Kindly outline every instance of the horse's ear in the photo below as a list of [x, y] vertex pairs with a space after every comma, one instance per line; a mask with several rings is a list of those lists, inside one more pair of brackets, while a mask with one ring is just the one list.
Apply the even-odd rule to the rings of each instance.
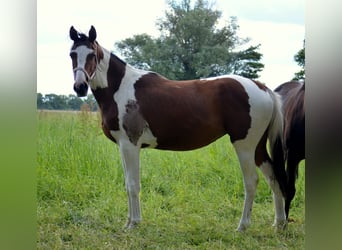
[[95, 26], [91, 26], [89, 33], [89, 41], [93, 43], [96, 39], [97, 35], [96, 31], [94, 27]]
[[70, 38], [74, 41], [75, 41], [79, 39], [78, 33], [72, 25], [69, 32]]

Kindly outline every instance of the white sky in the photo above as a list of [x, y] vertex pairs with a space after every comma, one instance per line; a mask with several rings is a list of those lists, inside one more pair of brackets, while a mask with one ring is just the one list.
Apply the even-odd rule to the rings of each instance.
[[[97, 31], [97, 41], [104, 47], [110, 50], [114, 49], [114, 43], [137, 34], [146, 33], [158, 37], [158, 31], [155, 24], [158, 18], [163, 18], [167, 5], [165, 0], [150, 0], [146, 1], [136, 0], [115, 1], [101, 0], [79, 0], [65, 1], [37, 0], [37, 92], [44, 94], [54, 93], [59, 94], [73, 94], [73, 75], [69, 50], [72, 44], [69, 38], [69, 29], [72, 24], [78, 30], [87, 34], [90, 26], [94, 25]], [[300, 68], [293, 59], [294, 55], [302, 48], [305, 36], [304, 15], [304, 0], [238, 0], [216, 0], [216, 8], [222, 11], [224, 20], [228, 20], [229, 16], [237, 16], [239, 27], [239, 37], [251, 37], [250, 45], [261, 44], [260, 52], [264, 55], [262, 61], [265, 65], [259, 80], [263, 82], [272, 89], [282, 83], [291, 79]]]

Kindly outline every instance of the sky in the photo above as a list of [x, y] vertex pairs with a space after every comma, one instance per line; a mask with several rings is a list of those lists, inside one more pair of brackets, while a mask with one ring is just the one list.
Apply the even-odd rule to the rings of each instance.
[[[73, 94], [73, 74], [69, 52], [72, 42], [69, 37], [69, 29], [72, 24], [77, 30], [87, 34], [91, 25], [94, 25], [97, 31], [97, 41], [108, 50], [114, 49], [114, 43], [137, 34], [145, 33], [157, 37], [159, 33], [156, 26], [157, 18], [163, 18], [167, 5], [166, 0], [150, 0], [146, 1], [136, 0], [115, 1], [101, 0], [92, 1], [88, 0], [59, 1], [43, 0], [37, 0], [37, 92], [44, 94], [56, 93], [66, 95]], [[291, 79], [300, 68], [294, 60], [294, 55], [302, 48], [305, 37], [304, 10], [305, 0], [238, 0], [215, 0], [214, 8], [222, 11], [222, 23], [228, 20], [230, 16], [236, 16], [239, 27], [238, 35], [242, 38], [248, 37], [252, 40], [248, 44], [253, 45], [261, 44], [260, 51], [263, 55], [262, 62], [265, 66], [258, 79], [272, 89]]]

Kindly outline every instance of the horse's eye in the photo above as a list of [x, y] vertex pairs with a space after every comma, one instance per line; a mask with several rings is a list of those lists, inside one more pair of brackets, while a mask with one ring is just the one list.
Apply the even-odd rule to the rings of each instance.
[[94, 59], [96, 57], [95, 53], [92, 53], [88, 55], [89, 60], [90, 59]]

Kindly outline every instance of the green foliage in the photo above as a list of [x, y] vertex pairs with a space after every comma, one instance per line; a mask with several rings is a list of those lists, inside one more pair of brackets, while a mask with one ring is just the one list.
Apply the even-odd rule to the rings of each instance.
[[62, 112], [38, 111], [37, 170], [37, 249], [44, 249], [304, 249], [304, 166], [300, 167], [296, 196], [294, 200], [291, 215], [294, 222], [289, 224], [287, 230], [277, 234], [271, 226], [274, 216], [274, 212], [271, 191], [261, 175], [253, 208], [251, 229], [242, 234], [235, 231], [241, 215], [244, 197], [242, 176], [236, 155], [229, 139], [225, 137], [202, 149], [186, 152], [175, 152], [146, 149], [141, 151], [141, 200], [143, 221], [134, 231], [126, 231], [122, 230], [127, 214], [127, 198], [118, 148], [102, 134], [98, 114], [84, 110], [80, 112]]
[[301, 68], [302, 69], [298, 72], [296, 72], [294, 77], [293, 80], [298, 80], [305, 79], [305, 39], [303, 43], [303, 48], [297, 52], [298, 53], [294, 56], [294, 60]]
[[153, 38], [146, 34], [135, 35], [131, 38], [128, 38], [115, 44], [116, 49], [123, 55], [130, 64], [140, 68], [157, 72], [171, 79], [192, 79], [204, 77], [208, 77], [231, 73], [245, 76], [251, 78], [259, 78], [258, 72], [263, 69], [264, 65], [260, 62], [262, 55], [258, 52], [259, 46], [250, 46], [245, 50], [238, 50], [239, 47], [246, 44], [249, 40], [239, 38], [237, 34], [239, 28], [236, 17], [231, 17], [229, 21], [222, 27], [217, 27], [222, 14], [221, 12], [210, 7], [208, 2], [203, 0], [197, 0], [192, 8], [190, 0], [183, 0], [181, 1], [169, 1], [170, 10], [165, 12], [165, 17], [158, 20], [157, 25], [161, 35], [157, 38]]
[[262, 55], [256, 51], [260, 48], [260, 44], [257, 46], [251, 46], [247, 49], [246, 50], [235, 53], [233, 63], [232, 62], [233, 67], [233, 71], [235, 74], [254, 79], [259, 77], [258, 72], [265, 66], [260, 62]]
[[82, 106], [86, 105], [88, 106], [90, 110], [95, 111], [97, 110], [97, 106], [96, 101], [93, 95], [89, 94], [86, 98], [80, 98], [74, 95], [70, 94], [69, 96], [52, 94], [42, 95], [41, 93], [37, 93], [37, 109], [58, 110], [81, 110]]

